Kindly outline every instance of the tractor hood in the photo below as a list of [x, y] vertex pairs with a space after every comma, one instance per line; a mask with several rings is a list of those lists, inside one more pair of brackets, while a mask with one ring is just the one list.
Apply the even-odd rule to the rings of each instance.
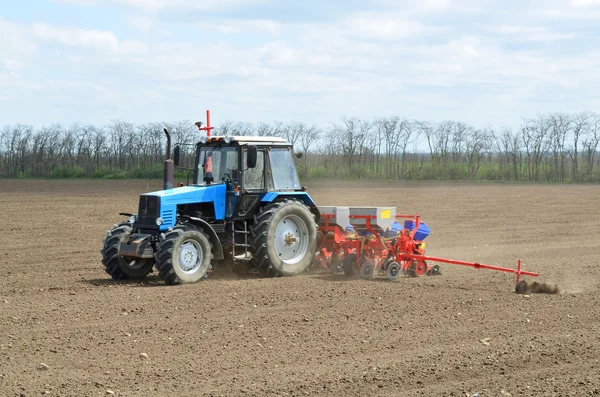
[[223, 182], [218, 184], [188, 186], [146, 193], [141, 196], [154, 196], [160, 198], [160, 216], [163, 220], [163, 224], [159, 227], [162, 232], [175, 225], [177, 209], [178, 205], [202, 203], [212, 203], [214, 206], [215, 220], [223, 220], [225, 217], [226, 193], [226, 186]]

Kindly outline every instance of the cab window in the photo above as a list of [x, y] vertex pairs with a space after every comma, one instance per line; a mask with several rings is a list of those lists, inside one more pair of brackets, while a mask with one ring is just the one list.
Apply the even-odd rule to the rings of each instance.
[[200, 149], [200, 155], [198, 167], [201, 181], [206, 171], [212, 172], [214, 182], [219, 182], [225, 180], [230, 180], [237, 181], [238, 167], [238, 152], [236, 147], [222, 147], [218, 146], [212, 147], [207, 146]]
[[286, 148], [280, 149], [273, 148], [269, 154], [271, 171], [273, 176], [274, 190], [296, 190], [301, 188], [291, 150]]
[[[263, 150], [257, 150], [257, 160], [256, 167], [247, 169], [244, 172], [244, 189], [253, 190], [257, 189], [264, 190], [265, 188], [264, 178], [265, 158], [265, 154]], [[244, 156], [243, 163], [246, 164], [246, 152], [244, 152]]]

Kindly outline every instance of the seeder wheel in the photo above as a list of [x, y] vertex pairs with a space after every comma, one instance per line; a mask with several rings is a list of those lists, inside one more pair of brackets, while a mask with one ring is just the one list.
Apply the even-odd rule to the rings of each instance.
[[368, 261], [364, 261], [361, 265], [360, 268], [360, 274], [361, 278], [365, 279], [369, 279], [372, 277], [374, 270], [374, 264]]
[[395, 280], [400, 276], [401, 272], [401, 266], [396, 262], [392, 262], [387, 265], [387, 276], [389, 280]]
[[413, 261], [410, 266], [408, 270], [408, 275], [413, 277], [417, 277], [422, 276], [427, 273], [428, 267], [426, 262], [424, 261]]
[[352, 276], [355, 272], [356, 258], [355, 254], [350, 254], [344, 258], [342, 263], [342, 267], [343, 271], [346, 276]]
[[436, 264], [431, 267], [431, 269], [426, 273], [430, 276], [434, 276], [441, 275], [441, 269], [439, 265], [437, 264]]

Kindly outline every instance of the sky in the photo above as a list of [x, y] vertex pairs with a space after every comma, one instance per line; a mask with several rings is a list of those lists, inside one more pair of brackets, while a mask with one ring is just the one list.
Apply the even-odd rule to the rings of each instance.
[[211, 109], [214, 125], [227, 120], [251, 122], [298, 121], [325, 126], [344, 117], [372, 118], [394, 116], [435, 121], [458, 120], [477, 126], [516, 126], [525, 118], [548, 112], [600, 111], [600, 0], [493, 1], [481, 0], [378, 0], [372, 1], [338, 0], [321, 1], [221, 0], [0, 0], [0, 125], [22, 123], [39, 126], [57, 122], [62, 124], [81, 123], [101, 125], [117, 119], [139, 123], [182, 120], [203, 120], [205, 109]]

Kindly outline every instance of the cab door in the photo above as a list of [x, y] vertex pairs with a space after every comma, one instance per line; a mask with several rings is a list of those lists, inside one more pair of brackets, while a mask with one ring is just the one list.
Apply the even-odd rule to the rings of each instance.
[[[245, 219], [253, 217], [256, 208], [259, 204], [261, 198], [269, 188], [271, 184], [267, 181], [266, 162], [266, 148], [258, 148], [257, 153], [257, 158], [256, 167], [252, 168], [243, 168], [240, 192], [240, 198], [238, 203], [238, 207], [236, 211], [236, 218]], [[242, 164], [246, 164], [247, 149], [244, 148], [242, 155]]]

